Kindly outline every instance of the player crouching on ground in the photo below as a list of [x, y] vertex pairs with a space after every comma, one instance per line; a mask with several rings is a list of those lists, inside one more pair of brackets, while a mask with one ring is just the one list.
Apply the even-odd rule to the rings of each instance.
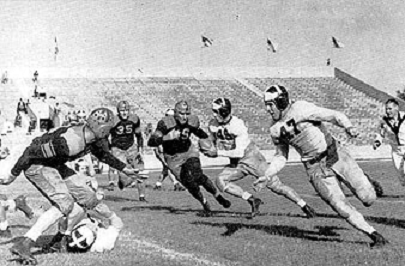
[[163, 155], [169, 169], [194, 198], [198, 200], [202, 205], [207, 215], [211, 214], [211, 209], [208, 202], [200, 191], [200, 186], [202, 186], [215, 197], [219, 204], [226, 208], [230, 208], [230, 202], [220, 194], [213, 183], [203, 172], [199, 156], [199, 151], [192, 143], [190, 138], [191, 133], [200, 139], [208, 139], [207, 133], [200, 128], [200, 122], [197, 116], [191, 114], [190, 107], [186, 101], [179, 101], [175, 106], [175, 112], [174, 116], [166, 116], [158, 122], [156, 129], [148, 141], [148, 145], [155, 148], [161, 145], [163, 146]]
[[3, 170], [5, 175], [0, 178], [0, 184], [6, 185], [11, 184], [23, 171], [25, 176], [53, 206], [39, 217], [36, 222], [24, 236], [10, 248], [11, 252], [19, 257], [24, 263], [33, 264], [38, 263], [30, 251], [35, 242], [47, 229], [61, 218], [65, 216], [73, 227], [77, 221], [77, 216], [84, 211], [72, 196], [64, 180], [69, 177], [76, 174], [74, 170], [66, 166], [66, 162], [78, 159], [88, 153], [92, 153], [101, 161], [126, 174], [121, 176], [122, 182], [132, 183], [136, 176], [136, 170], [116, 158], [109, 152], [107, 139], [111, 129], [115, 124], [113, 112], [106, 108], [97, 108], [91, 112], [85, 124], [66, 127], [61, 127], [50, 133], [46, 133], [32, 140], [31, 144], [22, 152], [16, 151], [15, 156], [8, 156], [13, 158], [8, 163], [8, 168]]
[[[85, 252], [89, 250], [93, 252], [103, 252], [114, 248], [116, 240], [123, 226], [122, 220], [103, 203], [104, 193], [98, 186], [96, 179], [88, 175], [88, 165], [83, 161], [79, 161], [75, 167], [78, 174], [68, 178], [66, 182], [69, 192], [76, 201], [84, 210], [79, 217], [80, 222], [76, 225], [69, 224], [67, 219], [62, 218], [59, 222], [59, 231], [48, 244], [43, 247], [43, 253], [59, 252], [61, 253], [70, 252]], [[108, 227], [103, 224], [110, 224]]]
[[[209, 128], [210, 136], [216, 148], [214, 151], [208, 151], [203, 153], [209, 157], [215, 157], [219, 156], [226, 157], [237, 161], [236, 167], [226, 167], [219, 175], [217, 179], [217, 187], [222, 191], [245, 200], [250, 204], [252, 209], [250, 218], [253, 218], [259, 211], [259, 207], [262, 202], [261, 200], [237, 185], [233, 182], [240, 180], [249, 175], [258, 178], [264, 175], [267, 168], [269, 167], [264, 156], [260, 152], [257, 146], [250, 139], [248, 133], [248, 129], [243, 121], [232, 114], [232, 109], [230, 100], [226, 98], [218, 98], [212, 102], [212, 109], [214, 118], [209, 123]], [[308, 218], [315, 217], [315, 211], [291, 188], [282, 183], [276, 175], [268, 180], [266, 187], [275, 193], [283, 196], [301, 207], [306, 214]]]
[[361, 169], [345, 148], [340, 146], [333, 136], [329, 133], [324, 123], [329, 122], [337, 126], [344, 128], [349, 136], [354, 137], [358, 135], [357, 129], [353, 126], [347, 116], [340, 112], [329, 109], [319, 107], [311, 103], [304, 101], [291, 102], [286, 88], [280, 85], [273, 85], [266, 90], [264, 97], [265, 106], [273, 121], [270, 132], [273, 141], [276, 146], [276, 153], [264, 176], [257, 181], [257, 185], [272, 178], [285, 166], [288, 159], [290, 145], [296, 149], [300, 155], [312, 185], [323, 200], [352, 226], [368, 235], [372, 240], [371, 247], [380, 247], [389, 242], [371, 226], [366, 221], [361, 213], [357, 211], [355, 207], [350, 204], [342, 190], [340, 182], [345, 184], [360, 201], [367, 207], [372, 205], [376, 199], [376, 191]]

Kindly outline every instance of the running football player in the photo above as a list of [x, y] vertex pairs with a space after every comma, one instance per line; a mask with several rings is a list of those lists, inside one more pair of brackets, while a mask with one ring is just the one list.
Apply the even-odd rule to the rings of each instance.
[[304, 101], [290, 102], [289, 94], [285, 87], [280, 85], [274, 85], [267, 89], [264, 96], [264, 101], [268, 112], [271, 116], [273, 123], [270, 129], [271, 136], [276, 147], [276, 153], [264, 176], [259, 178], [255, 183], [258, 187], [264, 181], [271, 180], [285, 165], [288, 159], [289, 146], [294, 147], [298, 152], [305, 167], [311, 183], [322, 199], [328, 204], [343, 218], [354, 227], [369, 236], [372, 240], [371, 247], [380, 247], [389, 242], [369, 224], [365, 220], [363, 216], [346, 198], [340, 186], [340, 182], [346, 185], [359, 200], [367, 207], [372, 205], [376, 199], [376, 191], [357, 163], [350, 155], [335, 139], [327, 130], [323, 122], [330, 122], [345, 129], [349, 136], [356, 137], [359, 133], [347, 117], [341, 112], [319, 107], [311, 103]]
[[166, 116], [158, 122], [157, 127], [148, 142], [148, 146], [155, 147], [163, 146], [163, 155], [169, 169], [194, 198], [198, 200], [202, 205], [207, 215], [211, 214], [211, 208], [208, 202], [199, 189], [202, 186], [215, 197], [219, 204], [226, 208], [230, 208], [230, 202], [220, 194], [211, 180], [203, 173], [199, 156], [199, 151], [193, 144], [190, 137], [193, 134], [201, 140], [208, 139], [207, 133], [200, 128], [200, 123], [198, 117], [191, 114], [190, 107], [186, 101], [180, 101], [176, 103], [174, 116]]
[[[250, 218], [253, 218], [259, 211], [259, 207], [262, 202], [261, 200], [234, 183], [234, 182], [242, 179], [246, 176], [251, 175], [256, 178], [263, 176], [268, 166], [265, 158], [254, 143], [249, 137], [247, 128], [244, 121], [232, 114], [232, 109], [230, 100], [226, 98], [218, 98], [212, 102], [212, 109], [214, 118], [209, 122], [209, 131], [212, 140], [217, 149], [212, 152], [204, 152], [209, 157], [216, 157], [218, 156], [227, 157], [238, 163], [233, 167], [226, 167], [219, 175], [217, 179], [217, 186], [221, 191], [245, 200], [251, 205], [251, 213]], [[278, 177], [274, 175], [267, 181], [267, 188], [277, 194], [281, 195], [299, 205], [309, 218], [315, 217], [315, 211], [291, 188], [282, 183]]]

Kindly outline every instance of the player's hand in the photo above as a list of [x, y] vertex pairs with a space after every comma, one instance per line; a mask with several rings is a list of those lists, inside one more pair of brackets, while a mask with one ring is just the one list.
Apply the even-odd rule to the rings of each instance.
[[373, 145], [373, 149], [375, 150], [380, 147], [382, 143], [380, 142], [382, 141], [376, 140], [375, 140]]
[[357, 128], [353, 126], [354, 127], [350, 127], [346, 129], [347, 134], [351, 137], [354, 138], [358, 137], [359, 133]]
[[214, 158], [218, 157], [218, 153], [217, 150], [206, 150], [208, 151], [203, 151], [203, 154], [208, 157], [213, 158]]
[[253, 182], [253, 188], [255, 192], [259, 192], [265, 187], [266, 187], [268, 180], [266, 176], [262, 176], [257, 179], [257, 180]]

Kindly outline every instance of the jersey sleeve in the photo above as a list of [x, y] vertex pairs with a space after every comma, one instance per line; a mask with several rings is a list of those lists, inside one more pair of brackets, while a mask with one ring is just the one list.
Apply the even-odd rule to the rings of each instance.
[[305, 120], [314, 121], [325, 122], [329, 122], [341, 127], [347, 129], [353, 126], [351, 122], [347, 116], [341, 112], [317, 106], [313, 103], [303, 102], [297, 102], [298, 106], [296, 108], [302, 109], [303, 116], [302, 117], [302, 121], [295, 121], [297, 122], [301, 122]]

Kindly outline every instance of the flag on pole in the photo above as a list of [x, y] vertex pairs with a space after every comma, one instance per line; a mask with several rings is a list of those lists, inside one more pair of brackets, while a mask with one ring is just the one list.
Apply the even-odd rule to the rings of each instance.
[[336, 39], [338, 38], [336, 38], [332, 36], [332, 41], [334, 49], [335, 48], [343, 48], [346, 46], [341, 42]]
[[203, 35], [201, 35], [203, 44], [204, 46], [201, 48], [208, 47], [212, 46], [213, 40]]
[[274, 53], [276, 53], [278, 48], [278, 44], [270, 40], [272, 39], [268, 38], [267, 39], [267, 49], [273, 52]]

